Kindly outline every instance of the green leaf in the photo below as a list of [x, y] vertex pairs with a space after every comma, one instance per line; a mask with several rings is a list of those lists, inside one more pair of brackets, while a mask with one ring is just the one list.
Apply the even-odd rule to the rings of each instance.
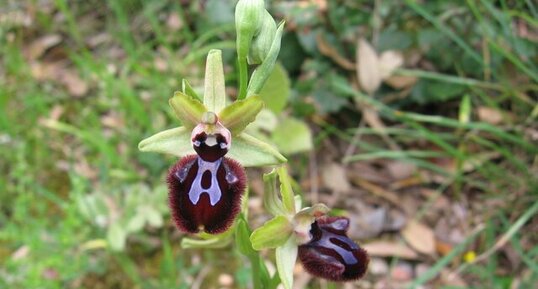
[[258, 133], [262, 135], [261, 131], [272, 132], [276, 127], [278, 123], [278, 120], [275, 114], [271, 110], [264, 108], [258, 114], [255, 121], [248, 126], [246, 131], [250, 133]]
[[138, 146], [139, 150], [145, 152], [156, 152], [170, 154], [180, 157], [191, 154], [195, 154], [191, 141], [191, 132], [184, 127], [179, 127], [160, 132], [152, 136], [141, 141]]
[[176, 115], [182, 122], [183, 126], [191, 129], [201, 122], [203, 114], [207, 111], [207, 108], [200, 102], [191, 96], [190, 96], [178, 91], [174, 93], [174, 95], [169, 101], [170, 106], [172, 107]]
[[462, 99], [460, 103], [459, 116], [459, 122], [465, 124], [469, 123], [470, 118], [471, 114], [472, 106], [471, 102], [470, 97], [467, 93]]
[[110, 247], [113, 251], [124, 251], [127, 236], [127, 232], [124, 229], [122, 225], [117, 222], [113, 223], [107, 230], [107, 241]]
[[196, 99], [196, 100], [203, 101], [202, 99], [196, 92], [192, 87], [188, 81], [189, 80], [183, 79], [182, 82], [182, 91], [183, 93], [192, 97]]
[[282, 202], [287, 212], [294, 215], [296, 211], [295, 208], [295, 203], [294, 194], [291, 183], [291, 179], [285, 166], [281, 166], [276, 170], [278, 174], [280, 182], [280, 191], [282, 198]]
[[225, 106], [226, 99], [225, 96], [225, 84], [222, 59], [222, 54], [221, 50], [213, 49], [209, 51], [207, 58], [205, 76], [204, 103], [208, 110], [212, 112], [217, 113], [221, 111]]
[[227, 156], [240, 162], [245, 167], [247, 167], [277, 165], [285, 162], [288, 160], [278, 152], [274, 147], [251, 136], [245, 133], [243, 133], [233, 138], [231, 148], [227, 155]]
[[260, 92], [260, 96], [265, 103], [268, 108], [277, 114], [281, 112], [284, 108], [290, 95], [290, 81], [287, 73], [283, 66], [279, 63], [277, 63], [269, 77]]
[[249, 124], [255, 120], [258, 113], [260, 112], [264, 105], [263, 101], [257, 96], [252, 96], [246, 99], [237, 101], [230, 105], [224, 108], [219, 114], [219, 119], [224, 126], [231, 131], [232, 135], [237, 135], [243, 131], [246, 127]]
[[235, 234], [235, 238], [236, 244], [238, 249], [242, 254], [247, 256], [257, 254], [257, 253], [253, 248], [249, 237], [250, 233], [250, 231], [247, 225], [243, 219], [238, 219], [238, 222], [236, 228]]
[[144, 226], [146, 222], [146, 216], [140, 212], [136, 211], [138, 212], [128, 221], [126, 228], [126, 232], [137, 232], [143, 229]]
[[424, 79], [420, 79], [415, 85], [412, 90], [410, 99], [415, 102], [421, 104], [433, 103], [437, 102], [446, 101], [456, 98], [462, 95], [466, 91], [466, 86], [458, 84], [453, 83], [449, 83], [436, 80]]
[[312, 137], [311, 132], [308, 126], [304, 122], [291, 118], [286, 118], [279, 124], [271, 136], [272, 140], [277, 146], [282, 153], [287, 154], [292, 154], [307, 151], [312, 149]]
[[277, 172], [273, 169], [271, 172], [263, 175], [264, 186], [263, 203], [266, 210], [274, 216], [282, 215], [286, 215], [286, 210], [285, 210], [282, 202], [279, 197], [279, 191], [276, 186]]
[[163, 218], [160, 212], [159, 211], [152, 207], [145, 207], [144, 212], [146, 215], [147, 222], [150, 226], [157, 227], [162, 227], [163, 223]]
[[252, 246], [255, 250], [259, 250], [269, 248], [275, 248], [280, 246], [284, 244], [289, 238], [293, 230], [292, 226], [289, 220], [284, 216], [277, 216], [270, 220], [260, 227], [255, 230], [250, 237], [250, 239]]
[[276, 262], [278, 273], [280, 277], [282, 283], [286, 289], [292, 289], [293, 285], [293, 271], [297, 257], [298, 247], [292, 235], [284, 244], [283, 246], [276, 248]]

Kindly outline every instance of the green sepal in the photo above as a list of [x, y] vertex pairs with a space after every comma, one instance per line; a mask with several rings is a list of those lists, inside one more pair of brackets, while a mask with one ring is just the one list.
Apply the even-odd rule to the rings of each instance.
[[238, 219], [238, 220], [235, 232], [235, 239], [236, 245], [239, 251], [244, 255], [248, 256], [257, 254], [257, 253], [253, 248], [249, 237], [250, 235], [250, 231], [245, 221], [242, 218]]
[[255, 230], [250, 237], [253, 249], [258, 250], [270, 248], [275, 248], [280, 246], [284, 244], [289, 238], [293, 230], [292, 224], [290, 222], [285, 216], [277, 216], [270, 220], [260, 227]]
[[154, 152], [170, 154], [180, 157], [191, 154], [195, 154], [191, 141], [191, 131], [183, 127], [179, 127], [160, 132], [141, 141], [138, 146], [139, 150], [145, 152]]
[[227, 246], [231, 243], [235, 225], [230, 229], [223, 233], [216, 235], [210, 234], [203, 232], [201, 232], [195, 235], [200, 239], [195, 239], [186, 237], [181, 240], [181, 246], [183, 249], [198, 248], [202, 248], [212, 249], [223, 248]]
[[190, 129], [194, 128], [198, 124], [202, 121], [202, 117], [207, 110], [207, 108], [199, 101], [193, 97], [178, 91], [175, 92], [173, 97], [169, 100], [169, 104], [173, 109], [176, 115], [182, 122], [183, 126], [184, 126]]
[[225, 82], [223, 68], [222, 58], [222, 54], [221, 50], [213, 49], [209, 51], [207, 58], [205, 74], [204, 91], [204, 95], [203, 102], [206, 107], [210, 111], [217, 113], [221, 111], [225, 106], [226, 102], [225, 91]]
[[182, 80], [182, 91], [183, 93], [192, 97], [201, 102], [204, 100], [196, 93], [196, 92], [192, 87], [188, 81], [189, 80], [183, 79]]
[[[244, 167], [265, 166], [281, 164], [287, 161], [285, 157], [280, 154], [274, 147], [251, 136], [245, 133], [235, 136], [230, 150], [226, 156], [234, 159], [240, 162]], [[139, 144], [139, 150], [146, 152], [156, 152], [169, 154], [181, 157], [191, 154], [195, 154], [191, 141], [191, 133], [184, 127], [180, 127], [163, 131], [143, 140]]]
[[237, 101], [230, 105], [224, 108], [219, 114], [219, 119], [223, 126], [230, 130], [234, 136], [239, 134], [245, 129], [247, 125], [251, 123], [255, 120], [258, 113], [263, 109], [264, 103], [259, 96], [251, 96], [249, 98]]
[[283, 34], [284, 22], [281, 22], [278, 27], [274, 38], [271, 47], [267, 56], [262, 63], [253, 73], [251, 77], [250, 81], [248, 85], [247, 97], [253, 95], [258, 95], [267, 80], [271, 74], [273, 70], [275, 64], [280, 50], [282, 34]]
[[280, 183], [280, 190], [282, 201], [284, 207], [287, 212], [294, 215], [296, 211], [295, 208], [295, 204], [294, 193], [293, 191], [290, 177], [285, 166], [282, 166], [276, 169], [279, 177]]
[[195, 239], [186, 237], [181, 240], [181, 247], [184, 249], [217, 249], [226, 247], [230, 244], [232, 239], [230, 235], [219, 236], [211, 239]]
[[298, 247], [292, 235], [284, 244], [284, 245], [276, 248], [276, 260], [277, 270], [280, 277], [282, 283], [285, 289], [292, 289], [293, 285], [293, 270], [295, 266], [298, 251]]
[[277, 173], [274, 168], [271, 172], [263, 175], [264, 187], [263, 201], [265, 209], [274, 216], [283, 215], [287, 214], [281, 201], [279, 197], [279, 191], [277, 188], [276, 179], [277, 181]]
[[245, 167], [265, 166], [276, 165], [287, 162], [287, 159], [278, 152], [273, 146], [245, 133], [243, 133], [233, 138], [231, 149], [226, 156], [238, 161]]

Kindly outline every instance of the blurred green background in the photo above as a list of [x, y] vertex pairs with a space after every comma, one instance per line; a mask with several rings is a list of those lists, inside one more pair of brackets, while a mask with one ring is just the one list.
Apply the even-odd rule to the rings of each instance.
[[[345, 285], [310, 279], [297, 267], [298, 288], [530, 288], [538, 283], [538, 188], [538, 68], [538, 5], [531, 0], [403, 1], [314, 0], [308, 1], [274, 1], [265, 3], [276, 19], [287, 20], [278, 67], [263, 93], [268, 109], [253, 130], [273, 141], [290, 159], [290, 169], [307, 201], [323, 201], [336, 208], [344, 208], [359, 228], [349, 233], [362, 244], [369, 244], [373, 262], [365, 280]], [[175, 158], [137, 151], [137, 142], [153, 133], [179, 125], [168, 106], [168, 98], [181, 88], [181, 79], [187, 79], [197, 89], [202, 90], [205, 55], [211, 49], [223, 49], [228, 96], [234, 98], [238, 87], [235, 61], [234, 1], [135, 0], [85, 1], [52, 0], [0, 1], [0, 288], [250, 288], [250, 269], [235, 250], [189, 250], [180, 248], [181, 235], [169, 220], [164, 175]], [[267, 219], [260, 206], [260, 170], [250, 170], [252, 224], [260, 224]], [[367, 75], [382, 66], [402, 60], [402, 64], [373, 89], [367, 90], [356, 73]], [[365, 39], [376, 52], [366, 55], [358, 53], [358, 39]], [[379, 64], [367, 71], [359, 64], [373, 60]], [[364, 225], [374, 231], [365, 235]], [[270, 261], [273, 253], [264, 252]]]

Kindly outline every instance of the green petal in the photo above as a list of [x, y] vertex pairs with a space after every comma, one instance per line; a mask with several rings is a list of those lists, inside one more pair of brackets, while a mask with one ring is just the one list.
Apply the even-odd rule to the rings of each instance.
[[192, 97], [196, 99], [196, 100], [203, 101], [200, 97], [192, 87], [188, 81], [189, 80], [183, 79], [182, 82], [182, 91], [183, 93]]
[[277, 216], [255, 230], [250, 237], [250, 239], [252, 246], [255, 250], [259, 250], [269, 248], [275, 248], [280, 246], [284, 244], [289, 238], [293, 230], [292, 226], [290, 222], [286, 217], [282, 216]]
[[268, 212], [275, 216], [280, 215], [286, 215], [287, 213], [279, 197], [279, 191], [276, 184], [277, 177], [277, 173], [274, 168], [271, 172], [263, 175], [264, 186], [264, 190], [263, 199], [264, 206]]
[[234, 136], [242, 132], [246, 127], [249, 124], [255, 120], [258, 113], [260, 112], [264, 105], [264, 102], [257, 96], [252, 96], [246, 99], [237, 101], [230, 105], [224, 108], [219, 114], [219, 119], [224, 126], [231, 131]]
[[201, 122], [203, 114], [207, 111], [207, 108], [200, 102], [191, 96], [190, 96], [178, 91], [174, 93], [174, 95], [169, 101], [170, 106], [172, 107], [176, 115], [182, 122], [184, 126], [191, 129]]
[[282, 283], [285, 289], [291, 289], [293, 286], [293, 271], [297, 257], [298, 247], [295, 241], [293, 236], [291, 236], [284, 245], [276, 249], [276, 261], [278, 273], [280, 277]]
[[191, 141], [191, 132], [184, 127], [179, 127], [160, 132], [152, 136], [141, 141], [138, 146], [139, 150], [145, 152], [156, 152], [170, 154], [180, 157], [191, 154], [195, 154]]
[[294, 193], [292, 188], [291, 181], [290, 177], [285, 166], [281, 166], [276, 170], [278, 174], [280, 182], [280, 191], [282, 199], [282, 202], [284, 206], [285, 210], [291, 214], [295, 214], [295, 204]]
[[273, 146], [261, 141], [256, 138], [245, 133], [243, 133], [233, 138], [231, 148], [226, 156], [238, 161], [245, 167], [247, 167], [277, 165], [285, 162], [288, 160], [278, 152]]

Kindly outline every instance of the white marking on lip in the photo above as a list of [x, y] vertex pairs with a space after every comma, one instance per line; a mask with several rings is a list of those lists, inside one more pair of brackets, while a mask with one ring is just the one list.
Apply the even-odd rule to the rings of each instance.
[[208, 135], [206, 140], [205, 141], [206, 145], [209, 146], [213, 146], [217, 145], [217, 140], [215, 135]]
[[[222, 194], [218, 182], [217, 175], [218, 169], [223, 159], [221, 158], [214, 162], [209, 162], [205, 161], [198, 157], [198, 170], [195, 178], [188, 193], [190, 202], [195, 205], [199, 202], [200, 197], [203, 193], [207, 193], [209, 196], [211, 206], [213, 206], [220, 200]], [[205, 171], [209, 171], [211, 175], [211, 186], [207, 189], [202, 188], [202, 177]]]

